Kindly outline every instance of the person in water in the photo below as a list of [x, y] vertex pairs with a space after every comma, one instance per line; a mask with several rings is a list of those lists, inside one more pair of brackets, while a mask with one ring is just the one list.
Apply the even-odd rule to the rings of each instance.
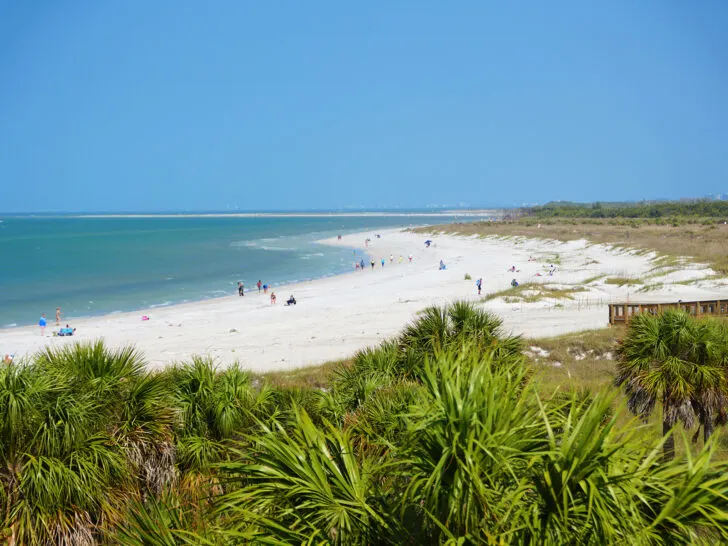
[[264, 294], [267, 294], [268, 289], [268, 285], [267, 284], [263, 284], [263, 290]]
[[360, 261], [360, 267], [362, 271], [365, 269], [365, 263], [363, 259], [363, 257]]
[[258, 280], [257, 285], [256, 283], [257, 287], [257, 288], [260, 293], [262, 285], [262, 284], [261, 280]]
[[47, 314], [43, 313], [40, 318], [38, 323], [40, 328], [41, 336], [43, 336], [45, 331], [46, 325], [47, 327], [46, 315]]

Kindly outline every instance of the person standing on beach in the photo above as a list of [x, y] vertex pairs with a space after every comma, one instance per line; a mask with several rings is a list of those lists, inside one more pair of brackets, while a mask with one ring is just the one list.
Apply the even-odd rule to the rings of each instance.
[[43, 336], [45, 331], [46, 325], [47, 327], [46, 315], [47, 314], [43, 313], [38, 323], [40, 328], [41, 336]]
[[478, 278], [476, 282], [477, 291], [479, 296], [481, 295], [482, 283], [483, 282], [482, 278]]
[[365, 269], [365, 263], [363, 259], [364, 258], [361, 258], [360, 263], [360, 267], [362, 271]]
[[375, 265], [375, 261], [373, 258], [371, 261], [371, 269], [374, 270]]
[[244, 283], [241, 281], [239, 281], [238, 284], [238, 290], [239, 296], [244, 296]]
[[390, 263], [393, 263], [394, 259], [393, 253], [392, 255], [391, 253], [389, 259]]
[[58, 306], [56, 309], [56, 326], [60, 326], [61, 310], [60, 306], [59, 308]]
[[261, 280], [258, 280], [257, 284], [257, 288], [260, 293], [262, 285], [262, 284]]
[[276, 303], [276, 296], [274, 292], [271, 292], [270, 298], [272, 306], [273, 305]]
[[385, 264], [385, 260], [383, 257], [381, 260], [381, 264], [382, 268], [383, 268]]

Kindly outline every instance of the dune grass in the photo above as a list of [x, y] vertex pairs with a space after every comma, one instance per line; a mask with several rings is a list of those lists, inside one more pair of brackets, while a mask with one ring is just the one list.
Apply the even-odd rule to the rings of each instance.
[[583, 287], [576, 286], [568, 289], [550, 287], [546, 285], [535, 283], [526, 283], [500, 291], [488, 294], [484, 297], [484, 301], [488, 301], [502, 297], [506, 301], [510, 303], [520, 302], [527, 303], [533, 303], [549, 299], [560, 299], [573, 300], [576, 293], [586, 291]]
[[283, 389], [325, 389], [329, 387], [333, 378], [334, 372], [342, 366], [347, 366], [351, 364], [351, 359], [344, 359], [327, 362], [319, 365], [294, 369], [257, 374], [254, 376], [260, 383], [269, 385], [276, 388]]
[[604, 283], [610, 285], [615, 285], [620, 287], [628, 285], [637, 285], [643, 283], [639, 279], [622, 277], [609, 277], [604, 280]]
[[673, 222], [656, 223], [650, 220], [618, 219], [550, 219], [540, 220], [524, 218], [512, 221], [457, 223], [419, 228], [413, 230], [420, 233], [449, 233], [453, 234], [508, 237], [517, 236], [545, 238], [566, 241], [584, 239], [591, 242], [617, 245], [624, 248], [653, 251], [661, 255], [658, 259], [660, 264], [666, 266], [680, 266], [682, 257], [689, 257], [696, 261], [709, 265], [720, 274], [728, 274], [728, 226], [713, 220], [677, 220]]

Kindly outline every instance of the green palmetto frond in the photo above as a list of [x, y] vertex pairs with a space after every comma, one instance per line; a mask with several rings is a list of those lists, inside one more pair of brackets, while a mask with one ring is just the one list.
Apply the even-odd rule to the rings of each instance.
[[437, 351], [444, 349], [452, 335], [450, 318], [446, 307], [430, 306], [421, 311], [416, 319], [405, 327], [400, 337], [400, 343], [409, 351], [420, 357], [433, 354]]
[[[712, 544], [728, 542], [728, 463], [723, 461], [718, 463], [712, 461], [716, 446], [710, 443], [694, 457], [684, 436], [686, 460], [671, 462], [659, 465], [654, 464], [644, 473], [641, 506], [646, 522], [643, 532], [656, 544]], [[647, 468], [651, 461], [647, 460], [642, 467]]]
[[[662, 401], [663, 413], [663, 429], [666, 433], [679, 421], [690, 429], [698, 420], [705, 429], [705, 439], [709, 438], [715, 418], [725, 407], [728, 396], [728, 384], [724, 359], [725, 342], [721, 338], [722, 328], [710, 322], [700, 322], [683, 312], [670, 310], [660, 315], [641, 314], [632, 318], [626, 335], [619, 346], [616, 385], [622, 385], [628, 397], [628, 405], [631, 411], [646, 418], [653, 409], [657, 400]], [[671, 458], [675, 442], [669, 438], [665, 445], [665, 455]]]
[[130, 346], [124, 347], [114, 350], [108, 349], [102, 340], [92, 342], [84, 343], [76, 343], [60, 348], [48, 348], [37, 355], [36, 360], [39, 366], [57, 378], [63, 378], [89, 391], [93, 391], [100, 397], [112, 396], [122, 383], [143, 374], [144, 362], [137, 350]]
[[271, 428], [261, 425], [261, 433], [250, 437], [249, 442], [257, 447], [255, 457], [248, 462], [230, 462], [223, 467], [231, 479], [243, 479], [245, 485], [223, 497], [220, 511], [229, 521], [233, 529], [247, 529], [256, 525], [275, 542], [275, 537], [282, 541], [290, 539], [289, 532], [317, 543], [322, 542], [338, 544], [369, 544], [392, 532], [390, 517], [382, 511], [380, 480], [386, 473], [386, 466], [376, 458], [361, 456], [355, 450], [350, 433], [325, 423], [322, 428], [316, 427], [304, 410], [295, 411], [295, 422], [289, 427], [278, 424]]
[[158, 495], [177, 481], [176, 450], [171, 432], [174, 421], [174, 413], [170, 405], [171, 399], [164, 376], [156, 374], [146, 374], [135, 379], [129, 387], [128, 394], [121, 402], [118, 420], [113, 430], [115, 441], [121, 446], [133, 472], [143, 491]]
[[44, 401], [53, 387], [49, 378], [32, 365], [14, 363], [0, 368], [0, 455], [6, 464], [11, 464], [23, 451], [27, 443], [35, 433], [43, 418], [42, 406]]
[[617, 416], [610, 411], [613, 396], [602, 393], [592, 399], [584, 401], [575, 396], [564, 413], [549, 414], [544, 410], [543, 418], [548, 432], [548, 447], [532, 467], [532, 473], [523, 484], [527, 488], [533, 487], [534, 495], [525, 497], [531, 502], [529, 510], [517, 512], [523, 518], [523, 531], [516, 531], [516, 537], [539, 536], [548, 544], [632, 543], [635, 528], [642, 523], [635, 515], [634, 497], [641, 484], [640, 452], [632, 447], [638, 429], [631, 427], [627, 430], [616, 428]]
[[446, 529], [456, 537], [474, 539], [478, 534], [497, 522], [521, 493], [518, 489], [510, 487], [529, 464], [529, 456], [546, 448], [546, 433], [533, 392], [527, 385], [524, 369], [516, 358], [512, 363], [493, 360], [493, 355], [482, 357], [477, 350], [445, 353], [425, 366], [425, 386], [432, 400], [431, 404], [411, 413], [407, 453], [412, 465], [407, 472], [413, 476], [405, 498], [411, 506], [420, 505], [437, 528]]
[[118, 521], [120, 514], [120, 508], [124, 501], [125, 461], [119, 450], [113, 447], [108, 436], [98, 435], [89, 438], [64, 457], [29, 456], [24, 463], [19, 485], [20, 499], [14, 506], [9, 518], [13, 521], [14, 533], [20, 543], [40, 543], [45, 544], [68, 543], [94, 543], [95, 539], [89, 542], [88, 537], [98, 537], [99, 524], [105, 520]]
[[112, 543], [133, 546], [145, 546], [149, 545], [162, 546], [200, 546], [225, 544], [222, 537], [218, 535], [206, 519], [209, 515], [200, 513], [192, 509], [173, 496], [167, 495], [160, 499], [144, 503], [136, 502], [131, 503], [128, 513], [123, 522], [114, 528], [109, 534]]

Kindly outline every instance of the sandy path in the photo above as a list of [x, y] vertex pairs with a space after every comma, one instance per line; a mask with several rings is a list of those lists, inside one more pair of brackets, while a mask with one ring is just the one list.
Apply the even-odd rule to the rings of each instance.
[[[550, 283], [561, 288], [583, 288], [569, 299], [521, 303], [495, 298], [484, 305], [501, 315], [512, 332], [538, 337], [605, 326], [607, 322], [606, 302], [626, 299], [646, 301], [728, 297], [726, 279], [702, 280], [714, 273], [705, 267], [687, 264], [658, 270], [652, 257], [579, 241], [563, 243], [530, 239], [483, 239], [433, 235], [434, 246], [425, 250], [422, 235], [393, 230], [381, 231], [381, 240], [370, 233], [355, 234], [321, 243], [361, 248], [366, 237], [372, 240], [368, 253], [378, 259], [385, 256], [386, 264], [332, 278], [275, 288], [279, 303], [272, 307], [268, 297], [251, 291], [243, 298], [236, 296], [154, 309], [146, 312], [121, 313], [76, 321], [77, 335], [73, 338], [51, 337], [41, 337], [36, 326], [0, 330], [0, 355], [13, 352], [18, 358], [44, 347], [103, 337], [112, 346], [133, 343], [145, 354], [150, 366], [158, 367], [199, 354], [211, 355], [223, 365], [238, 361], [250, 370], [259, 371], [298, 367], [350, 356], [357, 350], [394, 334], [423, 307], [459, 299], [479, 301], [474, 284], [477, 277], [485, 277], [484, 295], [508, 288], [512, 278], [525, 282]], [[621, 287], [604, 283], [603, 277], [584, 285], [584, 281], [600, 276], [642, 278], [646, 293], [635, 293], [641, 286]], [[292, 292], [300, 303], [293, 308], [282, 305]], [[553, 278], [546, 274], [551, 262], [558, 262]], [[437, 270], [440, 258], [448, 265], [445, 271]], [[506, 270], [514, 263], [521, 271], [514, 274]], [[151, 315], [150, 321], [140, 321], [143, 314]], [[406, 258], [411, 252], [415, 258], [411, 264]], [[467, 272], [473, 280], [463, 280]]]

